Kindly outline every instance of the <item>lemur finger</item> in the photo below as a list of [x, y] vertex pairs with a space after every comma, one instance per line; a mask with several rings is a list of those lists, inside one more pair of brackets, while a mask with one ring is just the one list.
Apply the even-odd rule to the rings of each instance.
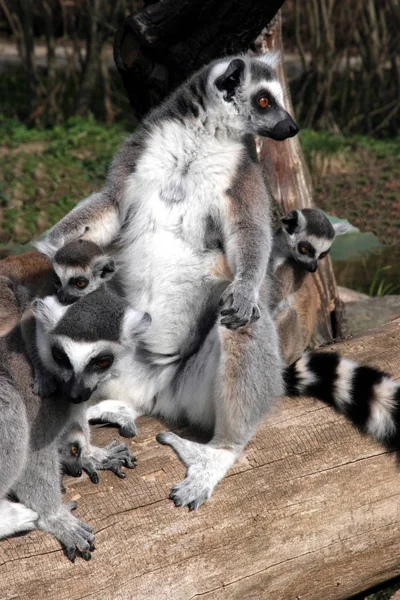
[[253, 322], [257, 321], [260, 318], [261, 314], [259, 309], [258, 306], [254, 306], [252, 312], [251, 318], [250, 321]]
[[119, 428], [119, 432], [122, 437], [131, 438], [135, 436], [137, 431], [135, 426], [133, 425], [124, 425]]
[[65, 553], [68, 559], [73, 563], [74, 563], [76, 558], [77, 552], [77, 550], [75, 546], [70, 546], [72, 547], [65, 548]]
[[118, 467], [112, 467], [111, 470], [116, 476], [122, 479], [126, 478], [126, 473], [122, 470], [121, 466], [116, 466]]
[[72, 511], [76, 509], [77, 507], [77, 502], [75, 501], [71, 501], [67, 503], [66, 502], [65, 506], [67, 510]]
[[99, 482], [99, 476], [97, 472], [92, 465], [84, 465], [83, 468], [88, 475], [90, 479], [93, 484], [98, 484]]
[[226, 304], [228, 304], [228, 306], [231, 306], [233, 302], [233, 296], [232, 292], [229, 291], [225, 291], [221, 296], [219, 303], [220, 306], [222, 306]]
[[238, 307], [236, 308], [232, 307], [227, 309], [222, 310], [220, 314], [223, 316], [228, 315], [234, 314], [238, 312], [239, 308]]

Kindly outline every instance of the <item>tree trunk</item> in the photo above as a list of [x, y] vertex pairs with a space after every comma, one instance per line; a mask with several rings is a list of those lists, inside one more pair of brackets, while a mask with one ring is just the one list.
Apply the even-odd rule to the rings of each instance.
[[174, 88], [184, 80], [195, 70], [219, 56], [233, 54], [247, 49], [265, 24], [273, 18], [283, 3], [282, 0], [180, 0], [164, 0], [147, 5], [141, 12], [127, 18], [116, 34], [114, 46], [114, 58], [136, 116], [141, 117], [152, 107], [156, 105]]
[[[251, 46], [253, 51], [282, 50], [281, 19], [276, 16], [283, 1], [279, 0], [242, 0], [235, 2], [227, 0], [163, 0], [149, 5], [136, 15], [128, 17], [116, 35], [114, 45], [114, 58], [135, 114], [140, 117], [160, 101], [192, 72], [211, 60], [223, 55], [245, 51]], [[283, 214], [295, 208], [313, 207], [311, 179], [301, 149], [298, 137], [281, 142], [257, 138], [259, 157], [272, 191], [276, 199], [275, 213]], [[305, 316], [304, 323], [307, 333], [305, 337], [315, 345], [329, 342], [340, 334], [337, 313], [337, 294], [331, 262], [328, 258], [321, 265], [318, 275], [311, 278], [311, 292], [318, 297], [318, 313]], [[263, 34], [253, 43], [265, 23], [269, 23], [274, 18], [274, 22], [269, 32]], [[288, 89], [282, 63], [278, 69], [280, 80]], [[288, 91], [286, 97], [286, 108], [294, 114]], [[211, 13], [215, 18], [210, 22]]]
[[[314, 206], [312, 195], [312, 180], [300, 145], [299, 136], [280, 142], [265, 138], [257, 138], [256, 143], [260, 161], [266, 176], [269, 185], [276, 201], [278, 214], [282, 216], [294, 208], [306, 208]], [[317, 273], [308, 278], [310, 285], [310, 292], [318, 296], [318, 310], [315, 318], [307, 319], [306, 327], [311, 329], [306, 337], [311, 341], [310, 345], [314, 346], [329, 342], [340, 335], [340, 318], [339, 301], [330, 257], [321, 262]], [[283, 58], [283, 49], [281, 27], [281, 17], [279, 13], [269, 28], [265, 30], [256, 40], [255, 49], [257, 53], [264, 53], [268, 51], [278, 51]], [[292, 116], [294, 112], [282, 60], [277, 71], [285, 92], [285, 107]]]

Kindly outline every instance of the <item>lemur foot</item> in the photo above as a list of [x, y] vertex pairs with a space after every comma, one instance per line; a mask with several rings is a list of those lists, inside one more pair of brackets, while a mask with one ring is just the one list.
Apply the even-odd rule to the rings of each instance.
[[88, 474], [93, 483], [98, 483], [99, 480], [97, 470], [110, 470], [116, 475], [121, 478], [125, 478], [126, 474], [122, 469], [123, 466], [129, 468], [135, 468], [135, 457], [130, 451], [126, 443], [122, 443], [115, 440], [104, 448], [100, 448], [91, 446], [87, 457], [83, 457], [82, 464], [83, 468]]
[[43, 372], [39, 372], [41, 373], [36, 373], [32, 389], [34, 393], [41, 397], [47, 397], [52, 395], [56, 391], [57, 387], [57, 382], [55, 378], [50, 374]]
[[220, 301], [222, 319], [220, 324], [230, 329], [235, 329], [246, 325], [252, 323], [260, 318], [260, 311], [257, 305], [253, 289], [239, 282], [232, 282], [226, 289], [222, 295]]
[[135, 436], [137, 432], [135, 421], [136, 414], [133, 410], [120, 402], [113, 400], [106, 400], [89, 407], [87, 412], [88, 420], [92, 423], [109, 423], [118, 426], [120, 435], [124, 437], [130, 438]]
[[76, 502], [71, 502], [62, 505], [57, 513], [50, 516], [40, 517], [38, 525], [39, 528], [54, 535], [64, 547], [67, 558], [73, 562], [79, 553], [85, 560], [89, 560], [95, 548], [94, 543], [94, 535], [90, 526], [76, 518], [71, 512], [77, 506]]
[[34, 511], [30, 509], [23, 504], [6, 500], [0, 501], [0, 538], [7, 537], [19, 533], [32, 530], [37, 528], [37, 522], [39, 515]]
[[222, 479], [235, 460], [236, 454], [231, 450], [215, 448], [205, 444], [201, 444], [184, 439], [171, 432], [158, 434], [156, 439], [159, 443], [171, 446], [183, 463], [188, 467], [185, 479], [173, 486], [169, 497], [177, 507], [188, 506], [189, 510], [195, 510], [209, 498], [218, 482]]

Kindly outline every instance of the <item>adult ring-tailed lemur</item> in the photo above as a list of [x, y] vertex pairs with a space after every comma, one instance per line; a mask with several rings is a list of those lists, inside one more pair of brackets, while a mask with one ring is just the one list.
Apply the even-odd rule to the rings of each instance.
[[253, 434], [259, 421], [283, 391], [282, 366], [276, 330], [268, 308], [269, 276], [265, 276], [271, 245], [270, 195], [265, 186], [259, 165], [253, 151], [251, 136], [255, 134], [281, 140], [296, 135], [298, 128], [283, 106], [283, 90], [273, 70], [274, 56], [261, 57], [238, 56], [215, 61], [198, 71], [146, 118], [134, 134], [123, 143], [111, 166], [104, 188], [83, 201], [55, 226], [39, 246], [40, 250], [59, 248], [74, 238], [84, 238], [105, 247], [118, 240], [114, 251], [120, 267], [116, 277], [131, 305], [150, 314], [153, 322], [132, 356], [138, 368], [120, 375], [107, 390], [107, 398], [122, 399], [129, 389], [134, 389], [135, 407], [174, 418], [183, 413], [197, 424], [212, 427], [214, 435], [208, 444], [197, 444], [168, 432], [159, 441], [170, 444], [188, 467], [186, 479], [174, 487], [172, 496], [176, 504], [195, 508], [207, 499]]

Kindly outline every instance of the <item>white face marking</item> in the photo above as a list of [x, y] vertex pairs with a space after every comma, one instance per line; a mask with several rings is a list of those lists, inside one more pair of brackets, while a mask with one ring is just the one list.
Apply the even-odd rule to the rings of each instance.
[[394, 395], [399, 387], [397, 383], [390, 379], [385, 377], [382, 382], [374, 386], [374, 398], [371, 407], [371, 414], [367, 425], [367, 429], [369, 433], [379, 440], [383, 440], [389, 435], [395, 432], [396, 428], [396, 424], [394, 420], [392, 412], [394, 408]]
[[333, 390], [335, 402], [339, 409], [344, 409], [346, 405], [351, 403], [352, 389], [352, 381], [355, 369], [357, 368], [357, 364], [353, 361], [345, 358], [341, 358], [337, 368], [337, 377], [334, 386], [334, 390]]

